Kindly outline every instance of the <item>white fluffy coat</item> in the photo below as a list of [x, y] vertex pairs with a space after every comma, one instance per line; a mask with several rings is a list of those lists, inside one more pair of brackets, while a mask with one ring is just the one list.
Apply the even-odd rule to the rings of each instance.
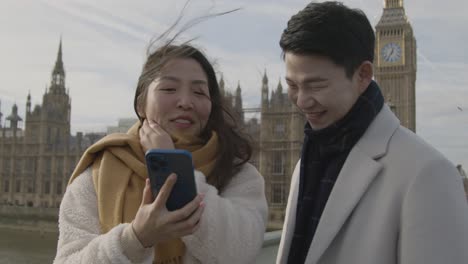
[[[199, 229], [193, 234], [182, 238], [187, 248], [183, 263], [230, 263], [234, 264], [245, 263], [253, 263], [262, 245], [267, 218], [267, 206], [264, 189], [264, 179], [252, 165], [246, 163], [220, 194], [215, 187], [206, 183], [206, 178], [201, 172], [195, 171], [196, 184], [198, 192], [206, 194], [204, 200], [206, 205]], [[100, 233], [96, 193], [93, 184], [91, 171], [88, 167], [68, 188], [61, 203], [59, 217], [59, 238], [57, 252], [54, 264], [65, 263], [69, 264], [80, 263], [152, 263], [153, 255], [153, 248], [145, 249], [137, 239], [129, 224], [120, 224], [105, 234]]]

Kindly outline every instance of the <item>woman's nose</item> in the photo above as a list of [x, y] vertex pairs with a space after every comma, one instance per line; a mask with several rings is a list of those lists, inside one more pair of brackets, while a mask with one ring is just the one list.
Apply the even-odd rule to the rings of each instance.
[[177, 107], [179, 108], [186, 109], [192, 109], [193, 107], [193, 99], [191, 95], [187, 93], [181, 93], [179, 96], [177, 103]]

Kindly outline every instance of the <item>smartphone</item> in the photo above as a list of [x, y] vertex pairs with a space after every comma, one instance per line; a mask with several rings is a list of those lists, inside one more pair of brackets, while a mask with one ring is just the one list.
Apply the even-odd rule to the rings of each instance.
[[197, 193], [194, 175], [194, 170], [191, 153], [185, 150], [175, 149], [151, 149], [146, 152], [145, 156], [153, 197], [155, 199], [169, 175], [173, 173], [177, 174], [177, 180], [165, 205], [170, 212], [181, 208], [191, 201], [196, 197]]

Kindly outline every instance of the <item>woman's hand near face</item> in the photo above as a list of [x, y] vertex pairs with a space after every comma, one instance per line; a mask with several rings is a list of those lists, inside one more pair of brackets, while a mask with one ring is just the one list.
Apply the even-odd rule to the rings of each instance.
[[150, 149], [154, 148], [163, 149], [174, 149], [174, 144], [170, 136], [160, 125], [153, 121], [145, 119], [139, 131], [140, 139], [140, 143], [145, 153]]
[[199, 194], [192, 201], [182, 208], [171, 212], [166, 209], [166, 202], [177, 178], [175, 174], [171, 174], [167, 179], [155, 200], [152, 202], [152, 197], [149, 179], [146, 180], [146, 184], [144, 189], [142, 202], [134, 220], [133, 219], [132, 226], [136, 236], [144, 247], [150, 247], [162, 242], [192, 234], [197, 230], [200, 224], [200, 220], [204, 209], [203, 196]]

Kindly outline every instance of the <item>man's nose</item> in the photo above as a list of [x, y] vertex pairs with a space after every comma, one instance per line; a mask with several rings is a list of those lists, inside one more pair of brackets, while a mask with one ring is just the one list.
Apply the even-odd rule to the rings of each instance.
[[306, 93], [301, 89], [300, 88], [297, 94], [296, 103], [296, 105], [301, 109], [307, 109], [313, 107], [315, 103], [315, 99], [313, 97]]

